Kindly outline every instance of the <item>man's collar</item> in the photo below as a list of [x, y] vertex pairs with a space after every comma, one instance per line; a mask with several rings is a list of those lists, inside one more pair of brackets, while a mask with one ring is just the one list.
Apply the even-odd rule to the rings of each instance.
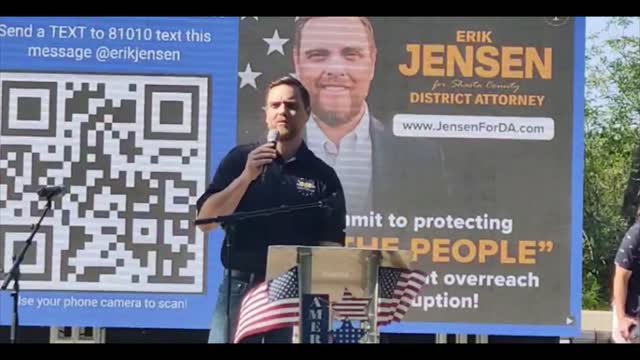
[[298, 148], [296, 152], [292, 157], [285, 161], [279, 153], [278, 157], [281, 162], [285, 164], [291, 163], [297, 160], [303, 160], [307, 158], [312, 153], [308, 148], [304, 140], [303, 140]]
[[356, 141], [368, 138], [370, 133], [369, 134], [370, 120], [370, 115], [367, 103], [365, 101], [365, 110], [362, 117], [356, 128], [351, 132], [355, 133]]
[[[362, 141], [370, 137], [370, 127], [371, 119], [369, 111], [367, 102], [364, 103], [365, 110], [356, 127], [345, 136], [345, 137], [351, 134], [355, 134], [355, 141]], [[312, 113], [310, 115], [306, 128], [313, 127], [315, 131], [319, 133], [322, 137], [323, 143], [329, 140], [323, 130], [318, 126], [316, 118]]]

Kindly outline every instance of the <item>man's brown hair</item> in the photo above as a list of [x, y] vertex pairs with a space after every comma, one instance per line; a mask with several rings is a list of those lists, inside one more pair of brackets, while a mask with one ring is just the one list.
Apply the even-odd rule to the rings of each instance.
[[284, 76], [271, 82], [268, 87], [268, 90], [265, 96], [265, 102], [271, 89], [277, 86], [282, 85], [288, 85], [298, 89], [298, 91], [302, 99], [305, 110], [310, 114], [310, 96], [307, 90], [301, 82], [297, 79], [291, 76]]

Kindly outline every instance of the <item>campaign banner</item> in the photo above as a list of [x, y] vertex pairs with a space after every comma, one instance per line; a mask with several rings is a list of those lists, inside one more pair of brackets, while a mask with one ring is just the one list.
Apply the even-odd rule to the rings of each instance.
[[[217, 257], [222, 234], [211, 234], [209, 239], [194, 226], [195, 203], [210, 181], [212, 165], [219, 161], [234, 141], [225, 135], [235, 133], [238, 18], [101, 18], [1, 17], [0, 28], [0, 269], [7, 273], [13, 264], [12, 256], [21, 250], [47, 203], [36, 194], [44, 186], [64, 186], [65, 192], [53, 199], [51, 212], [43, 221], [20, 268], [20, 325], [177, 328], [209, 328], [222, 271]], [[10, 289], [0, 292], [0, 325], [9, 325], [13, 317]]]
[[335, 169], [344, 187], [347, 206], [347, 246], [412, 250], [414, 267], [428, 273], [427, 282], [400, 323], [382, 327], [382, 332], [447, 333], [570, 336], [580, 332], [581, 288], [582, 145], [584, 66], [584, 19], [561, 17], [402, 17], [348, 18], [344, 17], [246, 18], [240, 22], [238, 117], [237, 142], [264, 141], [264, 100], [267, 83], [287, 74], [298, 77], [310, 93], [312, 114], [306, 124], [305, 142], [313, 152]]

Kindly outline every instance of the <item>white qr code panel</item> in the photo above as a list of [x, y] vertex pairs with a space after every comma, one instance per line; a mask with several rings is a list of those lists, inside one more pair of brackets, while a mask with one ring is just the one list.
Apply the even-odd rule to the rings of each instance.
[[42, 213], [45, 202], [38, 198], [37, 191], [44, 186], [63, 185], [67, 192], [53, 200], [53, 210], [45, 219], [24, 260], [20, 285], [22, 289], [38, 290], [110, 291], [180, 293], [203, 293], [205, 284], [205, 235], [194, 227], [196, 199], [207, 187], [210, 120], [210, 77], [186, 76], [62, 73], [0, 72], [0, 269], [6, 273], [12, 265], [12, 256], [19, 252]]

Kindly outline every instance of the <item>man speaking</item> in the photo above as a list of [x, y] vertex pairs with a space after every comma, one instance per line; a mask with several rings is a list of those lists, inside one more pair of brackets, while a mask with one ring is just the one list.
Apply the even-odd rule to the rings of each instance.
[[[299, 81], [291, 77], [284, 77], [269, 84], [265, 107], [265, 119], [268, 129], [277, 131], [277, 142], [273, 136], [264, 144], [240, 145], [231, 150], [220, 163], [212, 182], [204, 194], [197, 201], [198, 219], [222, 216], [234, 213], [311, 203], [334, 197], [332, 210], [317, 208], [244, 220], [236, 224], [231, 234], [227, 228], [221, 251], [222, 263], [226, 270], [224, 279], [221, 285], [211, 327], [209, 343], [231, 342], [226, 336], [226, 319], [227, 298], [230, 302], [231, 324], [230, 335], [235, 332], [240, 303], [245, 293], [256, 284], [265, 280], [268, 250], [269, 245], [344, 246], [346, 209], [342, 186], [334, 170], [311, 152], [303, 139], [303, 130], [310, 113], [309, 93]], [[292, 328], [286, 328], [246, 338], [243, 342], [291, 342]], [[199, 225], [204, 232], [214, 228], [218, 224]], [[227, 258], [225, 246], [230, 242], [231, 257]], [[231, 295], [227, 295], [227, 285], [231, 280]]]

